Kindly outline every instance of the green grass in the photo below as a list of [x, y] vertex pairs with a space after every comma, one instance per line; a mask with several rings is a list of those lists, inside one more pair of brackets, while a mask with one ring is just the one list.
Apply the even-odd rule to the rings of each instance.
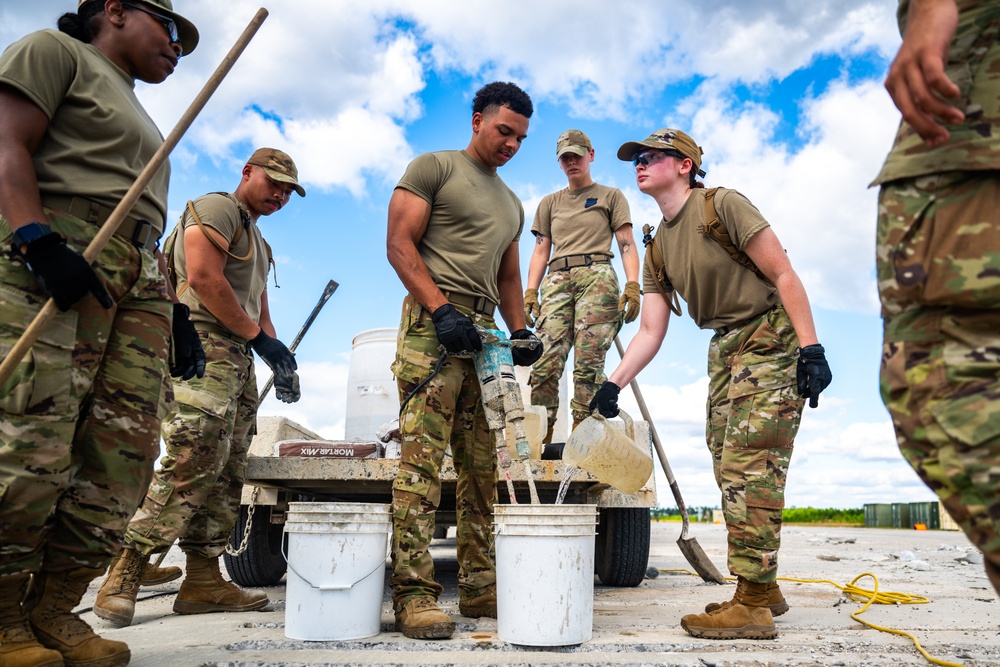
[[[785, 508], [782, 512], [782, 523], [864, 526], [864, 508], [841, 509], [835, 508], [793, 508]], [[682, 521], [681, 516], [676, 508], [654, 508], [650, 510], [652, 521]], [[688, 509], [689, 520], [693, 522], [702, 521], [711, 523], [713, 510], [718, 508], [701, 507]]]

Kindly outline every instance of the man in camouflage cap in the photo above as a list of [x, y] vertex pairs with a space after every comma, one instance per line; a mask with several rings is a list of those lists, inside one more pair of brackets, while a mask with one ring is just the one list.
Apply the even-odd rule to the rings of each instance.
[[[559, 405], [559, 384], [571, 346], [574, 350], [574, 394], [570, 404], [574, 426], [590, 415], [589, 404], [604, 378], [605, 356], [623, 322], [632, 322], [638, 317], [640, 305], [639, 265], [628, 202], [620, 190], [594, 182], [590, 169], [596, 154], [589, 139], [582, 131], [573, 129], [563, 133], [557, 138], [556, 154], [559, 165], [567, 177], [568, 187], [546, 196], [539, 203], [531, 230], [535, 237], [535, 247], [530, 262], [525, 297], [525, 315], [529, 326], [534, 326], [543, 344], [544, 354], [533, 366], [529, 381], [532, 403], [547, 408], [548, 426], [543, 442], [551, 443]], [[612, 238], [617, 240], [627, 281], [620, 297], [618, 277], [610, 262]]]
[[900, 452], [983, 555], [986, 572], [995, 590], [1000, 593], [1000, 305], [1000, 137], [1000, 80], [994, 75], [1000, 65], [1000, 51], [995, 28], [1000, 12], [997, 3], [969, 2], [903, 0], [898, 13], [903, 43], [891, 66], [885, 85], [903, 116], [895, 142], [874, 184], [880, 184], [877, 232], [877, 276], [885, 329], [880, 379], [882, 397], [892, 417]]
[[[174, 385], [176, 404], [161, 427], [166, 450], [144, 501], [128, 526], [123, 551], [112, 565], [94, 603], [94, 614], [119, 626], [129, 625], [133, 619], [136, 596], [151, 554], [165, 552], [176, 539], [187, 556], [186, 574], [172, 608], [179, 614], [260, 610], [269, 603], [263, 592], [244, 591], [221, 577], [218, 559], [226, 548], [239, 508], [248, 452], [256, 427], [258, 393], [251, 349], [273, 370], [277, 397], [288, 404], [300, 399], [294, 355], [278, 340], [269, 314], [266, 280], [273, 259], [257, 225], [258, 219], [283, 209], [293, 191], [305, 196], [293, 160], [279, 149], [263, 148], [256, 150], [242, 169], [240, 184], [233, 193], [210, 193], [190, 202], [163, 247], [180, 302], [188, 308], [208, 360], [203, 378], [186, 377]], [[180, 575], [179, 571], [146, 574], [147, 579], [169, 580]]]
[[724, 188], [707, 189], [695, 177], [702, 175], [702, 148], [686, 133], [669, 128], [656, 131], [644, 140], [624, 143], [617, 153], [620, 159], [633, 162], [638, 189], [656, 200], [663, 217], [655, 236], [647, 242], [643, 279], [645, 296], [639, 331], [630, 344], [619, 367], [599, 389], [591, 406], [607, 417], [618, 415], [617, 395], [660, 349], [668, 324], [676, 293], [687, 302], [689, 314], [700, 328], [714, 330], [708, 353], [709, 389], [706, 433], [728, 532], [728, 568], [738, 581], [733, 600], [707, 605], [704, 614], [688, 614], [680, 623], [694, 637], [771, 639], [778, 634], [772, 617], [789, 610], [776, 582], [785, 484], [790, 460], [806, 397], [813, 408], [832, 377], [823, 347], [819, 345], [806, 292], [773, 230], [755, 206], [737, 191]]

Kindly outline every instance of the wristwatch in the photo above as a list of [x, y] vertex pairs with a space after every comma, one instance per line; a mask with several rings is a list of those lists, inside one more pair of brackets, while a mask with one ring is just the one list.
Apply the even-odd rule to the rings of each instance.
[[13, 232], [12, 243], [19, 252], [21, 248], [38, 239], [53, 232], [49, 225], [44, 224], [34, 221], [20, 227]]

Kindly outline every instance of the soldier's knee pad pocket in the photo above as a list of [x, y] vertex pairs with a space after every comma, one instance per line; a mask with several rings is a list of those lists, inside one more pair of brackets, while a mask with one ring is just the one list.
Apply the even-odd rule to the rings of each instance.
[[968, 447], [977, 447], [992, 440], [1000, 442], [1000, 406], [987, 397], [986, 393], [995, 396], [998, 389], [996, 382], [990, 388], [977, 394], [955, 399], [938, 400], [930, 409], [931, 414], [948, 436]]
[[[74, 309], [63, 313], [57, 313], [25, 355], [7, 381], [5, 390], [0, 393], [0, 410], [15, 415], [59, 416], [68, 412], [72, 393], [73, 350], [75, 346], [78, 315]], [[43, 306], [34, 302], [18, 291], [10, 288], [0, 287], [0, 311], [3, 315], [0, 325], [0, 358], [6, 358]]]

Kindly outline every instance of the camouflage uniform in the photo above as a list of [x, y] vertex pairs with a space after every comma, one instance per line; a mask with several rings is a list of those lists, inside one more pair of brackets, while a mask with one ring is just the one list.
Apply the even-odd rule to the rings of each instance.
[[559, 384], [571, 346], [574, 350], [574, 394], [570, 406], [575, 425], [590, 415], [589, 404], [600, 385], [605, 381], [604, 367], [606, 355], [622, 323], [621, 315], [618, 311], [619, 288], [617, 275], [609, 261], [588, 266], [548, 272], [541, 285], [540, 316], [536, 325], [536, 332], [543, 345], [543, 356], [533, 365], [530, 378], [532, 404], [547, 407], [549, 426], [554, 424], [559, 402]]
[[[402, 442], [399, 470], [393, 486], [393, 572], [390, 583], [396, 613], [411, 599], [424, 596], [438, 597], [444, 588], [434, 580], [434, 565], [428, 549], [435, 527], [435, 513], [441, 500], [440, 468], [449, 444], [458, 478], [456, 491], [458, 580], [461, 599], [475, 598], [496, 582], [495, 563], [491, 552], [493, 508], [496, 498], [497, 461], [481, 401], [479, 381], [471, 357], [467, 359], [448, 355], [437, 374], [407, 402], [399, 424]], [[421, 381], [431, 376], [440, 356], [438, 337], [429, 312], [410, 295], [404, 301], [398, 337], [397, 356], [392, 368], [397, 380], [401, 403], [406, 400]], [[493, 318], [456, 306], [476, 324], [489, 329], [496, 328]]]
[[205, 376], [175, 383], [176, 406], [161, 427], [167, 454], [161, 459], [143, 503], [129, 524], [125, 545], [145, 554], [165, 551], [178, 539], [182, 551], [214, 559], [223, 553], [238, 515], [249, 447], [255, 432], [258, 394], [252, 356], [245, 342], [226, 335], [200, 330], [199, 334], [207, 360]]
[[[167, 367], [172, 311], [165, 282], [153, 253], [114, 235], [98, 258], [95, 269], [116, 304], [107, 311], [89, 294], [67, 312], [57, 314], [0, 393], [0, 575], [39, 570], [44, 560], [45, 571], [56, 572], [84, 568], [103, 569], [118, 551], [127, 524], [146, 491], [158, 450], [159, 426], [170, 397]], [[6, 355], [48, 298], [18, 255], [9, 252], [11, 233], [5, 220], [0, 220], [0, 356]], [[68, 214], [45, 209], [49, 225], [81, 253], [98, 228]]]
[[755, 582], [768, 583], [776, 581], [785, 484], [795, 436], [799, 426], [804, 404], [796, 388], [797, 338], [784, 308], [779, 305], [727, 333], [714, 335], [710, 344], [708, 362], [709, 384], [707, 442], [712, 455], [715, 478], [722, 493], [722, 505], [728, 532], [728, 566], [731, 573]]
[[[959, 2], [959, 23], [951, 47], [946, 72], [960, 88], [967, 121], [960, 126], [948, 126], [951, 138], [938, 148], [927, 148], [907, 123], [901, 123], [895, 144], [874, 184], [880, 184], [877, 242], [877, 272], [884, 324], [884, 337], [880, 384], [882, 397], [892, 417], [901, 453], [986, 558], [986, 570], [1000, 594], [1000, 459], [1000, 238], [997, 213], [1000, 202], [1000, 143], [995, 139], [1000, 121], [1000, 48], [996, 42], [1000, 26], [1000, 8], [994, 3]], [[905, 2], [899, 12], [905, 19]]]

